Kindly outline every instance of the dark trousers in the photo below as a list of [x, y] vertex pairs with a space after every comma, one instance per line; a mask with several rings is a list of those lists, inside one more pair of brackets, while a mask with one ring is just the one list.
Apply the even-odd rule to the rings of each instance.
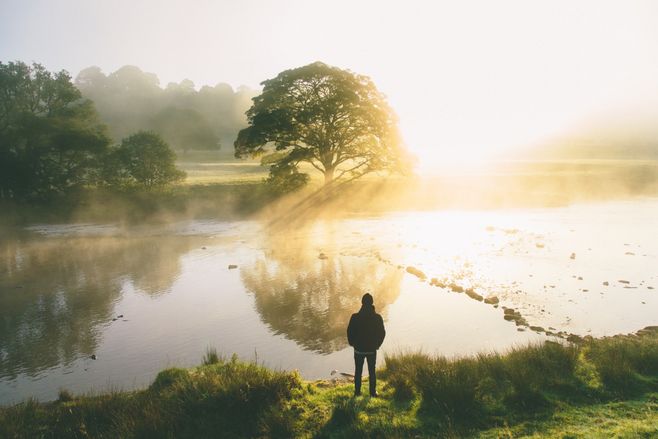
[[359, 396], [361, 389], [362, 375], [364, 362], [367, 358], [369, 378], [369, 387], [370, 395], [376, 395], [376, 377], [375, 373], [376, 363], [376, 352], [369, 354], [360, 354], [355, 352], [354, 356], [355, 362], [355, 375], [354, 379], [355, 389], [355, 394]]

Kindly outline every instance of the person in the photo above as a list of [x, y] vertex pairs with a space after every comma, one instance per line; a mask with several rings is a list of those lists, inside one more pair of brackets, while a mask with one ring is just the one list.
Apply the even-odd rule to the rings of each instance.
[[348, 325], [347, 332], [348, 342], [354, 349], [355, 371], [354, 383], [355, 387], [355, 396], [361, 395], [361, 384], [364, 360], [367, 360], [369, 377], [369, 390], [372, 397], [378, 396], [376, 390], [376, 374], [375, 372], [377, 351], [382, 344], [385, 337], [385, 330], [382, 317], [375, 312], [372, 295], [365, 293], [362, 298], [362, 306], [358, 313], [352, 314]]

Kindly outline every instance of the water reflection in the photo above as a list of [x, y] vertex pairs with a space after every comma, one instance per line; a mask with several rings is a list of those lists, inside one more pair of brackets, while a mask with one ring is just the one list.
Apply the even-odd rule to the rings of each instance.
[[305, 349], [324, 354], [328, 354], [346, 348], [346, 326], [351, 314], [359, 309], [361, 296], [366, 292], [373, 294], [378, 311], [385, 316], [387, 306], [396, 300], [400, 292], [400, 284], [403, 274], [401, 269], [379, 261], [373, 256], [350, 256], [333, 245], [331, 237], [323, 236], [324, 242], [311, 233], [302, 238], [302, 233], [297, 235], [281, 234], [270, 236], [267, 250], [252, 264], [241, 268], [242, 281], [246, 289], [254, 295], [256, 307], [262, 321], [268, 325], [272, 331], [293, 340]]
[[97, 348], [103, 325], [112, 321], [113, 305], [120, 297], [126, 283], [132, 284], [133, 288], [150, 296], [156, 296], [168, 290], [181, 271], [180, 256], [196, 245], [194, 238], [160, 236], [141, 238], [81, 238], [35, 239], [31, 237], [4, 239], [0, 245], [0, 377], [14, 377], [20, 373], [35, 375], [45, 369], [63, 364], [69, 364], [78, 358], [91, 355]]

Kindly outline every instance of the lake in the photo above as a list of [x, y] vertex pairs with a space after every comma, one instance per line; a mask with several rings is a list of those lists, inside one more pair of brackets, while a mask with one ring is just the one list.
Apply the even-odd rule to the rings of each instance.
[[384, 316], [387, 335], [380, 355], [415, 350], [452, 356], [467, 355], [551, 339], [561, 341], [571, 334], [599, 336], [627, 333], [658, 323], [658, 203], [657, 197], [554, 208], [397, 212], [374, 216], [356, 216], [276, 229], [257, 221], [188, 221], [180, 223], [123, 227], [111, 224], [35, 225], [0, 237], [0, 404], [11, 404], [31, 397], [52, 401], [61, 387], [79, 393], [146, 387], [163, 367], [199, 365], [207, 348], [279, 369], [298, 369], [306, 379], [331, 378], [331, 370], [351, 372], [354, 362], [344, 334], [350, 315], [358, 310], [364, 292], [374, 294], [376, 309]]

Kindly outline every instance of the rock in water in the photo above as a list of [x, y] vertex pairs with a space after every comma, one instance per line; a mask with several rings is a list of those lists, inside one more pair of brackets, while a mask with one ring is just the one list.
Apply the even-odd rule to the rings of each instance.
[[430, 286], [431, 285], [442, 288], [446, 288], [446, 284], [436, 278], [432, 278], [430, 282]]
[[571, 258], [572, 260], [576, 258], [576, 254], [572, 252], [570, 256], [570, 260]]
[[483, 301], [483, 297], [477, 293], [471, 288], [467, 289], [466, 288], [465, 292], [469, 297], [475, 300], [482, 301]]
[[449, 286], [452, 291], [458, 293], [462, 293], [464, 292], [464, 288], [463, 287], [458, 285], [453, 282]]
[[512, 321], [518, 326], [528, 326], [528, 322], [526, 320], [521, 314], [521, 313], [512, 308], [504, 308], [504, 319], [508, 321]]
[[228, 269], [230, 270], [233, 269], [237, 269], [238, 267], [238, 265], [233, 264], [229, 264], [231, 265], [228, 265]]
[[328, 259], [328, 256], [324, 253], [321, 252], [318, 257], [319, 259], [323, 260]]
[[422, 280], [424, 280], [427, 278], [425, 274], [420, 270], [412, 266], [408, 266], [406, 269], [407, 272], [417, 277]]

